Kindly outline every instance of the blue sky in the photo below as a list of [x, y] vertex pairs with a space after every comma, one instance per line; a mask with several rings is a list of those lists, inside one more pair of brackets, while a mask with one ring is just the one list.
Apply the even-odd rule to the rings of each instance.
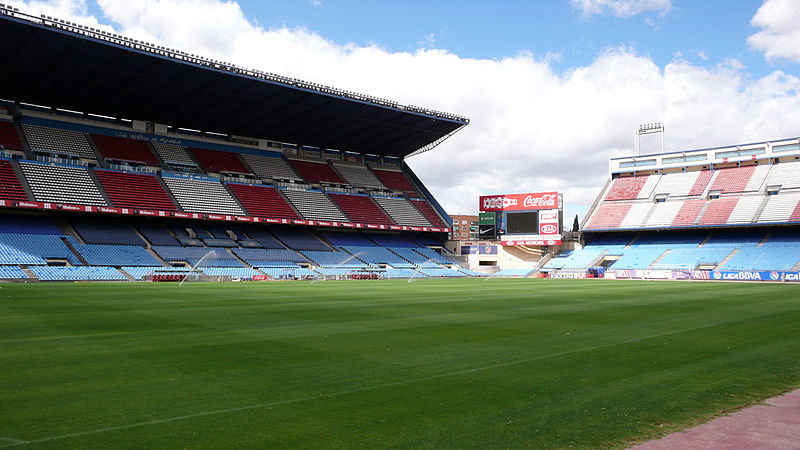
[[750, 0], [702, 1], [675, 1], [667, 12], [656, 11], [629, 17], [618, 17], [611, 13], [586, 16], [565, 1], [464, 1], [373, 1], [300, 1], [269, 2], [259, 1], [239, 1], [245, 15], [267, 27], [305, 27], [339, 43], [377, 44], [391, 51], [412, 51], [420, 47], [434, 47], [448, 50], [464, 58], [497, 59], [528, 51], [537, 58], [551, 58], [554, 68], [560, 71], [588, 64], [605, 48], [625, 45], [651, 57], [661, 67], [673, 60], [679, 51], [685, 58], [702, 65], [719, 64], [730, 58], [736, 58], [755, 76], [761, 76], [776, 67], [788, 68], [786, 64], [768, 64], [761, 53], [748, 47], [745, 39], [757, 30], [749, 23], [762, 2]]
[[[276, 1], [228, 0], [4, 0], [36, 14], [44, 13], [177, 49], [249, 67], [470, 117], [472, 123], [433, 151], [406, 160], [449, 213], [475, 213], [480, 194], [547, 191], [564, 192], [567, 217], [584, 214], [608, 178], [608, 158], [633, 154], [633, 131], [642, 123], [661, 122], [666, 126], [665, 147], [668, 152], [800, 136], [800, 0], [728, 1], [645, 0], [451, 1], [377, 1], [369, 2], [318, 0]], [[656, 141], [642, 142], [645, 153], [659, 150]]]

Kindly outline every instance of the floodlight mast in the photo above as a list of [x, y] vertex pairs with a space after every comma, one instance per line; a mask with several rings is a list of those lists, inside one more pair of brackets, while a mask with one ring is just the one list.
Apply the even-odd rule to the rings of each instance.
[[664, 154], [664, 126], [659, 122], [653, 122], [655, 123], [644, 124], [640, 125], [635, 135], [635, 145], [637, 153], [637, 157], [641, 155], [640, 136], [650, 134], [661, 133], [661, 153]]

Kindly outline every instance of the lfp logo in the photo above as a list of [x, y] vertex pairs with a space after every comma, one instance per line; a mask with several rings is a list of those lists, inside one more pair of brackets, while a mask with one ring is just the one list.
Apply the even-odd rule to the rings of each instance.
[[769, 274], [771, 280], [777, 280], [780, 278], [780, 274], [776, 271], [774, 271], [770, 272], [770, 276]]
[[721, 272], [716, 271], [712, 273], [712, 278], [716, 280], [718, 280], [722, 278], [722, 276]]

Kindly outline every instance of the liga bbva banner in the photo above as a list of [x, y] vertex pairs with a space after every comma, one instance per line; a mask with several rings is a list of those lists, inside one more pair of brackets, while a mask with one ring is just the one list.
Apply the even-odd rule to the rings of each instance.
[[536, 210], [547, 209], [558, 209], [558, 192], [544, 192], [542, 193], [508, 194], [502, 195], [481, 196], [479, 199], [479, 210], [483, 212], [504, 211]]

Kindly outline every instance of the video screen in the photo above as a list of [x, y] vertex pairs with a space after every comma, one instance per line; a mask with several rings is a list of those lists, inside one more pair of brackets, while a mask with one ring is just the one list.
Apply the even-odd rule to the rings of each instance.
[[533, 211], [531, 212], [511, 212], [507, 213], [506, 222], [507, 220], [507, 227], [506, 234], [539, 234], [538, 211]]

